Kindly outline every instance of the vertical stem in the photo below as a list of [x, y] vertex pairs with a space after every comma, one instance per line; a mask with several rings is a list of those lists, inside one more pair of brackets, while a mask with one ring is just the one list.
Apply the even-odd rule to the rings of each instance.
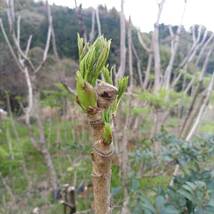
[[94, 204], [95, 214], [111, 214], [110, 201], [110, 192], [111, 176], [112, 156], [113, 152], [112, 147], [113, 147], [112, 143], [110, 144], [104, 144], [102, 140], [103, 127], [104, 125], [102, 121], [101, 114], [102, 113], [98, 111], [96, 114], [89, 114], [88, 116], [90, 124], [93, 130], [95, 142], [93, 146], [93, 150], [91, 154], [92, 158], [92, 178], [93, 182], [94, 200]]
[[133, 73], [133, 65], [132, 50], [132, 26], [131, 17], [129, 17], [129, 21], [128, 34], [128, 46], [129, 62], [129, 67], [130, 83], [129, 90], [132, 91], [133, 85], [133, 78], [134, 80]]

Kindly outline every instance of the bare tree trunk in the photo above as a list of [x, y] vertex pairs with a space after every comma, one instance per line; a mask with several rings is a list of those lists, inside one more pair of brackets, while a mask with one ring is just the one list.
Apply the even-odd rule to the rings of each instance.
[[125, 131], [123, 134], [122, 141], [120, 145], [120, 151], [121, 157], [120, 157], [121, 175], [122, 181], [124, 192], [123, 190], [124, 194], [123, 205], [122, 204], [121, 214], [128, 214], [130, 213], [128, 205], [129, 205], [129, 201], [128, 186], [128, 173], [129, 169], [128, 154], [128, 136], [124, 133], [129, 129], [130, 119], [131, 100], [131, 96], [129, 94], [128, 103], [129, 108], [128, 113], [127, 113], [123, 131], [124, 130]]
[[[37, 68], [35, 68], [31, 60], [29, 59], [28, 54], [32, 39], [32, 36], [30, 36], [28, 41], [27, 46], [25, 51], [22, 50], [20, 44], [20, 25], [21, 17], [18, 17], [17, 24], [17, 35], [15, 34], [15, 19], [14, 4], [13, 0], [8, 1], [8, 18], [10, 26], [14, 28], [14, 29], [11, 30], [12, 40], [15, 46], [15, 49], [12, 45], [5, 31], [2, 20], [0, 18], [0, 27], [4, 37], [5, 41], [9, 48], [10, 52], [12, 55], [19, 69], [24, 75], [28, 90], [28, 105], [26, 111], [26, 123], [29, 124], [31, 113], [32, 115], [33, 103], [33, 90], [32, 77], [31, 78], [29, 69], [31, 69], [32, 70], [34, 74], [32, 76], [34, 75], [41, 69], [47, 58], [47, 56], [49, 49], [51, 37], [52, 27], [52, 19], [50, 9], [48, 6], [48, 19], [49, 25], [47, 38], [46, 45], [43, 56], [43, 60]], [[13, 21], [13, 23], [10, 22]]]
[[[170, 25], [169, 28], [170, 34], [172, 38], [171, 43], [171, 55], [168, 65], [166, 69], [164, 78], [164, 82], [166, 89], [169, 89], [170, 85], [170, 83], [172, 72], [173, 67], [174, 63], [178, 48], [180, 39], [180, 35], [182, 27], [182, 25], [181, 23], [177, 30], [176, 35], [174, 35], [172, 27]], [[183, 19], [184, 13], [183, 11], [182, 19]], [[185, 8], [184, 6], [184, 10], [185, 12]]]
[[8, 21], [9, 25], [10, 33], [13, 33], [14, 29], [15, 17], [14, 2], [14, 0], [9, 0], [7, 1], [8, 7], [7, 11]]
[[58, 183], [57, 174], [50, 154], [48, 150], [44, 129], [41, 118], [40, 117], [40, 106], [39, 102], [40, 98], [39, 97], [39, 93], [35, 93], [34, 100], [34, 109], [36, 117], [36, 119], [39, 131], [39, 144], [36, 143], [34, 138], [33, 146], [34, 145], [36, 145], [35, 148], [42, 153], [46, 165], [48, 169], [49, 176], [50, 182], [54, 196], [55, 199], [58, 188]]
[[192, 127], [186, 138], [187, 141], [189, 141], [195, 132], [200, 122], [204, 112], [205, 112], [205, 110], [209, 102], [210, 94], [211, 94], [214, 83], [214, 75], [213, 73], [212, 78], [210, 84], [208, 87], [206, 97], [205, 96], [203, 103], [201, 104], [200, 102], [199, 106], [200, 104], [200, 109], [198, 114]]
[[144, 83], [143, 84], [143, 88], [146, 89], [147, 89], [149, 81], [151, 68], [152, 64], [152, 62], [153, 56], [151, 52], [149, 55], [147, 67], [145, 75]]
[[80, 35], [83, 36], [85, 41], [87, 41], [87, 38], [85, 26], [83, 21], [82, 8], [82, 4], [79, 4], [81, 5], [77, 8], [76, 9], [77, 18], [80, 29]]
[[195, 80], [195, 76], [194, 78], [193, 76], [191, 80], [184, 91], [184, 92], [186, 95], [191, 88]]
[[138, 39], [143, 48], [145, 49], [148, 54], [148, 58], [147, 69], [146, 69], [144, 78], [143, 87], [145, 89], [147, 89], [149, 81], [150, 73], [152, 64], [153, 54], [152, 45], [151, 43], [151, 48], [148, 47], [143, 40], [142, 36], [141, 35], [139, 31], [138, 33]]
[[29, 124], [30, 122], [30, 118], [32, 113], [33, 105], [33, 89], [32, 84], [29, 73], [27, 68], [25, 68], [24, 67], [23, 72], [25, 76], [25, 79], [27, 84], [28, 94], [28, 106], [27, 106], [25, 118], [26, 124]]
[[196, 61], [196, 65], [198, 66], [201, 58], [202, 58], [203, 54], [204, 54], [205, 50], [212, 41], [214, 37], [214, 36], [213, 32], [209, 38], [201, 49], [197, 59]]
[[[201, 120], [203, 114], [209, 102], [209, 100], [211, 93], [213, 89], [214, 81], [214, 73], [213, 73], [209, 86], [208, 86], [206, 94], [204, 92], [204, 94], [200, 101], [199, 101], [195, 111], [194, 110], [194, 114], [192, 114], [191, 120], [192, 122], [195, 118], [195, 123], [187, 130], [191, 130], [186, 134], [185, 139], [187, 141], [189, 141], [191, 139], [195, 132]], [[169, 186], [173, 186], [174, 184], [174, 180], [175, 176], [177, 176], [179, 172], [180, 166], [177, 164], [173, 173], [173, 176], [170, 182]]]
[[158, 5], [159, 7], [158, 14], [156, 22], [154, 26], [154, 31], [152, 37], [152, 47], [154, 54], [154, 64], [155, 74], [154, 91], [155, 91], [159, 90], [161, 86], [161, 67], [160, 60], [159, 37], [159, 23], [161, 15], [165, 1], [166, 0], [162, 0]]
[[46, 146], [43, 143], [42, 149], [41, 151], [45, 160], [46, 165], [48, 169], [50, 181], [50, 183], [52, 187], [52, 189], [54, 196], [55, 200], [57, 198], [58, 184], [57, 176], [53, 163], [51, 156]]
[[143, 89], [143, 81], [142, 74], [141, 65], [141, 61], [134, 46], [134, 44], [132, 44], [132, 50], [135, 57], [137, 61], [137, 69], [140, 85]]
[[132, 43], [132, 26], [131, 17], [129, 17], [129, 21], [128, 34], [128, 46], [129, 62], [129, 77], [130, 81], [129, 90], [132, 91], [134, 83], [133, 67], [132, 49], [133, 44]]
[[195, 91], [192, 101], [189, 108], [188, 112], [181, 129], [179, 137], [185, 137], [186, 134], [184, 133], [188, 132], [188, 128], [191, 124], [191, 122], [188, 122], [191, 116], [192, 111], [193, 111], [198, 97], [200, 93], [200, 92], [203, 82], [204, 77], [208, 63], [210, 56], [213, 50], [213, 46], [214, 47], [213, 45], [208, 52], [205, 60], [203, 66], [199, 79], [198, 84]]
[[154, 90], [156, 91], [160, 89], [161, 83], [161, 73], [160, 60], [159, 43], [159, 35], [158, 28], [160, 27], [155, 25], [155, 29], [153, 33], [153, 38], [152, 43], [153, 43], [154, 59], [155, 75], [154, 86]]
[[100, 37], [102, 34], [101, 29], [101, 25], [99, 13], [99, 7], [97, 7], [96, 12], [96, 18], [97, 22], [98, 34]]
[[[202, 55], [202, 52], [203, 54], [205, 48], [209, 43], [213, 38], [213, 35], [211, 35], [208, 39], [208, 31], [206, 30], [203, 31], [203, 27], [201, 26], [200, 25], [198, 29], [196, 29], [196, 26], [193, 26], [192, 31], [192, 37], [193, 43], [191, 48], [184, 59], [182, 61], [176, 69], [176, 71], [179, 71], [179, 73], [171, 85], [172, 88], [176, 86], [177, 83], [185, 72], [186, 68], [188, 67], [189, 63], [193, 62], [195, 58], [198, 51], [200, 50], [200, 51], [199, 55]], [[201, 56], [199, 56], [196, 60], [196, 64], [197, 66], [201, 57]], [[208, 41], [209, 39], [209, 42], [205, 42], [206, 40]], [[198, 32], [197, 34], [196, 36], [196, 32]], [[181, 70], [182, 69], [184, 70]]]
[[[8, 18], [11, 28], [12, 26], [11, 32], [12, 40], [15, 46], [15, 49], [9, 40], [4, 28], [1, 18], [0, 21], [0, 27], [3, 34], [4, 38], [15, 61], [20, 71], [24, 74], [25, 80], [27, 84], [28, 94], [28, 104], [26, 112], [26, 123], [30, 126], [30, 118], [34, 109], [38, 107], [37, 95], [35, 91], [35, 86], [36, 74], [42, 67], [46, 61], [50, 45], [51, 37], [53, 29], [52, 22], [52, 18], [50, 8], [48, 5], [48, 19], [49, 25], [46, 43], [42, 61], [38, 67], [34, 67], [34, 66], [28, 55], [32, 39], [32, 36], [29, 37], [26, 49], [23, 51], [20, 44], [20, 22], [21, 18], [18, 16], [17, 25], [17, 36], [15, 33], [15, 26], [14, 28], [15, 22], [14, 1], [10, 0], [8, 6]], [[35, 117], [37, 117], [37, 121], [39, 129], [40, 135], [40, 144], [38, 145], [35, 140], [32, 140], [32, 144], [42, 153], [50, 175], [50, 182], [53, 189], [55, 192], [57, 189], [57, 178], [53, 163], [49, 152], [46, 144], [44, 131], [38, 112], [36, 112]]]
[[120, 21], [120, 66], [118, 72], [116, 76], [116, 80], [120, 79], [125, 74], [126, 58], [126, 27], [124, 11], [124, 0], [121, 0], [121, 4]]
[[89, 35], [89, 41], [92, 42], [94, 40], [95, 36], [95, 17], [96, 13], [93, 9], [92, 13], [91, 26], [91, 31]]
[[52, 17], [50, 5], [49, 6], [48, 0], [47, 0], [46, 4], [47, 4], [48, 17], [49, 23], [50, 28], [51, 26], [51, 30], [52, 42], [53, 52], [57, 60], [58, 58], [59, 60], [59, 56], [57, 50], [56, 41], [54, 29], [53, 24], [53, 19]]
[[77, 0], [74, 0], [75, 5], [75, 9], [77, 9]]

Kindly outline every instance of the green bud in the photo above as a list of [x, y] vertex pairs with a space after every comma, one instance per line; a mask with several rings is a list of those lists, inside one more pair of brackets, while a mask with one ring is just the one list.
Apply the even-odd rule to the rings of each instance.
[[112, 140], [112, 128], [110, 123], [106, 123], [104, 124], [103, 137], [102, 135], [104, 143], [107, 144], [111, 144]]
[[80, 106], [81, 106], [84, 111], [88, 111], [91, 108], [95, 108], [97, 107], [97, 103], [96, 92], [94, 88], [88, 82], [83, 79], [79, 71], [77, 71], [76, 78], [76, 89], [78, 102]]
[[108, 68], [108, 66], [105, 66], [103, 69], [102, 74], [103, 72], [103, 76], [106, 82], [112, 85], [113, 85], [112, 76], [112, 67], [110, 71]]

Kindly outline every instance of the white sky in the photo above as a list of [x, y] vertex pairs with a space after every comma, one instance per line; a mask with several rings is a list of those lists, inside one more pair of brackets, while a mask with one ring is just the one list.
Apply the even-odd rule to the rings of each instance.
[[[148, 31], [153, 29], [153, 25], [155, 21], [157, 14], [157, 0], [125, 0], [124, 8], [126, 17], [131, 16], [133, 24], [138, 27], [143, 31]], [[210, 30], [214, 31], [214, 0], [187, 0], [187, 6], [185, 16], [183, 21], [183, 25], [187, 28], [194, 24], [200, 24], [206, 26]], [[170, 24], [179, 24], [180, 22], [184, 4], [184, 0], [166, 0], [163, 11], [161, 19], [161, 23]], [[120, 0], [76, 0], [78, 4], [82, 3], [83, 7], [86, 8], [91, 6], [95, 7], [99, 4], [105, 5], [109, 8], [115, 7], [120, 11]], [[49, 0], [49, 3], [54, 3], [58, 5], [63, 5], [74, 8], [74, 0]]]

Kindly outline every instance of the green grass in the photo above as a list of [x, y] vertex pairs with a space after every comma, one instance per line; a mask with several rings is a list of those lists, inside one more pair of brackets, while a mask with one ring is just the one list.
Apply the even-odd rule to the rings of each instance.
[[208, 121], [210, 122], [205, 122], [200, 125], [199, 132], [205, 133], [208, 134], [213, 134], [214, 132], [214, 122], [212, 121]]

